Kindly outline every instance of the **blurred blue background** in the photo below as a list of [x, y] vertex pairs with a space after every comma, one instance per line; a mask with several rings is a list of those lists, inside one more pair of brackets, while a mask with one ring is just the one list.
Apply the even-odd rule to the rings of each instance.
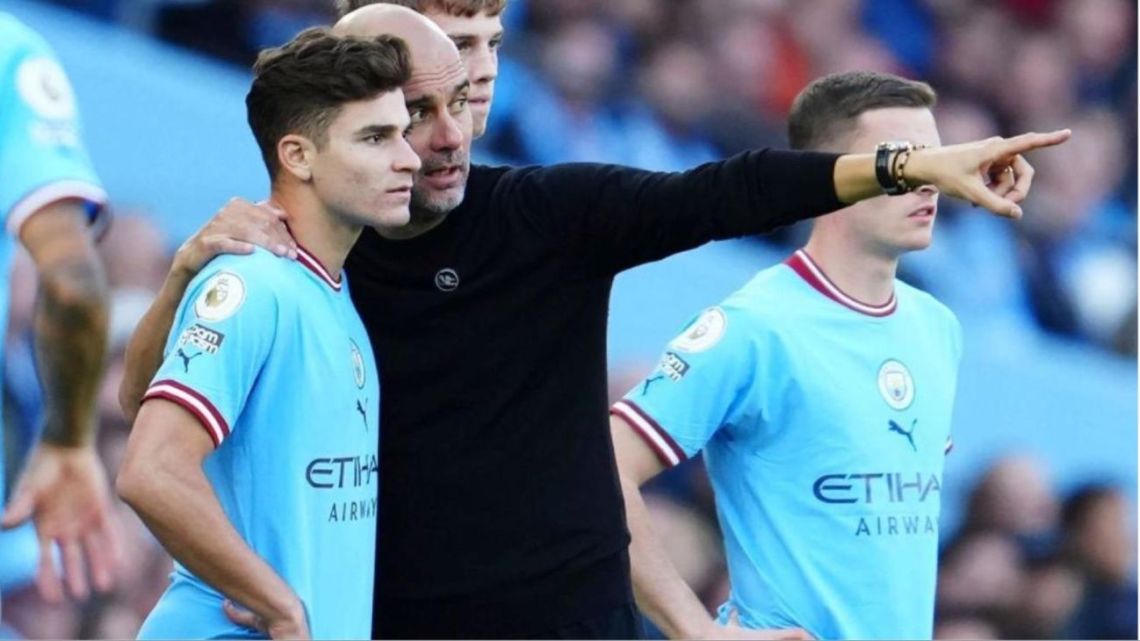
[[[986, 549], [967, 525], [988, 518], [984, 530], [1008, 534], [1020, 587], [1054, 580], [1053, 603], [1064, 603], [1063, 578], [1045, 574], [1064, 534], [1065, 499], [1089, 483], [1102, 483], [1124, 498], [1124, 525], [1134, 554], [1137, 442], [1136, 81], [1136, 5], [1128, 0], [1009, 0], [993, 2], [933, 0], [817, 1], [743, 0], [511, 0], [505, 18], [508, 31], [489, 134], [476, 143], [476, 161], [522, 164], [588, 159], [668, 170], [681, 169], [749, 147], [784, 144], [783, 119], [794, 93], [818, 74], [860, 68], [880, 69], [929, 80], [941, 94], [937, 114], [945, 143], [1036, 129], [1074, 128], [1070, 144], [1032, 159], [1039, 171], [1023, 223], [1009, 223], [943, 199], [933, 248], [905, 259], [901, 276], [944, 300], [963, 321], [965, 350], [944, 485], [943, 541]], [[330, 3], [313, 0], [95, 0], [54, 4], [0, 0], [0, 11], [10, 12], [43, 34], [56, 49], [74, 84], [84, 119], [86, 142], [120, 219], [103, 246], [115, 290], [114, 342], [118, 350], [160, 283], [172, 250], [232, 196], [261, 199], [268, 184], [244, 115], [249, 63], [258, 47], [283, 42], [303, 27], [333, 20]], [[786, 257], [807, 234], [794, 227], [770, 237], [718, 243], [622, 274], [613, 292], [610, 331], [611, 386], [619, 394], [652, 366], [662, 346], [699, 310], [722, 299], [757, 271]], [[134, 588], [85, 608], [50, 608], [27, 593], [5, 600], [9, 634], [52, 637], [129, 636], [161, 587], [166, 563], [144, 530], [135, 527]], [[682, 562], [711, 604], [724, 588], [716, 545], [700, 475], [681, 471], [659, 485], [661, 527], [697, 541]], [[26, 335], [34, 273], [16, 263], [6, 393], [14, 399], [8, 422], [26, 443], [38, 407]], [[945, 615], [945, 634], [1059, 635], [1075, 628], [1037, 629], [958, 602], [950, 579], [939, 600]], [[115, 466], [124, 429], [112, 396], [122, 363], [111, 361], [103, 400], [105, 457]], [[1013, 579], [1001, 574], [972, 584], [978, 594], [1009, 592]], [[1087, 585], [1069, 609], [1087, 608]]]

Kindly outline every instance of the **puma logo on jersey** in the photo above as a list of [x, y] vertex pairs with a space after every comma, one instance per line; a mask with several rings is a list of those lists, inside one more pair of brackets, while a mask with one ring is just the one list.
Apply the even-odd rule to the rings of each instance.
[[365, 399], [364, 403], [359, 399], [357, 399], [356, 404], [356, 409], [358, 413], [362, 416], [362, 420], [365, 428], [367, 431], [368, 426], [366, 410], [364, 406], [368, 399]]
[[889, 431], [900, 434], [906, 437], [912, 448], [916, 452], [918, 451], [913, 440], [913, 433], [917, 423], [917, 419], [913, 419], [912, 423], [909, 431], [905, 430], [897, 423], [893, 420], [889, 420]]
[[190, 361], [199, 356], [203, 355], [204, 352], [198, 352], [192, 355], [187, 355], [181, 347], [177, 351], [177, 355], [183, 360], [184, 368], [184, 372], [188, 373]]

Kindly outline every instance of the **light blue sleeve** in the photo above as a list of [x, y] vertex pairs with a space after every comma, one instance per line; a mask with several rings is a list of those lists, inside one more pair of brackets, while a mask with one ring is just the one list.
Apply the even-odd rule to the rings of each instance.
[[27, 218], [46, 205], [65, 199], [77, 199], [86, 203], [93, 221], [107, 199], [81, 142], [78, 110], [70, 82], [47, 43], [37, 34], [6, 14], [0, 14], [0, 213], [10, 234], [18, 237], [20, 227]]
[[746, 316], [724, 307], [714, 307], [706, 310], [689, 324], [682, 334], [669, 343], [657, 367], [612, 408], [612, 412], [626, 420], [654, 450], [666, 466], [672, 466], [697, 453], [723, 427], [737, 420], [742, 414], [755, 411], [756, 400], [752, 388], [758, 365]]
[[259, 267], [257, 255], [242, 258], [227, 257], [213, 262], [192, 282], [181, 304], [167, 342], [164, 360], [143, 399], [161, 398], [178, 403], [198, 418], [217, 446], [225, 440], [242, 411], [256, 378], [266, 362], [275, 338], [280, 301], [272, 280]]

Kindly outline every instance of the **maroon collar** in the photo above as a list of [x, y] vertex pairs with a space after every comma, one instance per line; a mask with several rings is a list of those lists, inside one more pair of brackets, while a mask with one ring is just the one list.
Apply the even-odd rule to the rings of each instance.
[[323, 281], [335, 291], [340, 291], [342, 286], [341, 279], [334, 279], [318, 259], [298, 244], [298, 255], [297, 260], [301, 264], [317, 275]]
[[824, 295], [842, 305], [862, 314], [875, 317], [885, 317], [893, 313], [897, 307], [897, 299], [893, 291], [887, 302], [881, 305], [873, 305], [862, 302], [846, 294], [835, 284], [831, 281], [823, 271], [812, 259], [805, 250], [799, 249], [784, 262], [810, 285]]

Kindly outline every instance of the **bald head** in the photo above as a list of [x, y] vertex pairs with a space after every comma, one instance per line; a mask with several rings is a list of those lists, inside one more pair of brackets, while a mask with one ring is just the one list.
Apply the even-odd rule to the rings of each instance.
[[406, 41], [415, 64], [421, 59], [426, 63], [431, 58], [445, 59], [452, 56], [457, 63], [460, 55], [454, 44], [440, 27], [424, 16], [408, 8], [391, 4], [371, 4], [360, 8], [347, 14], [336, 23], [333, 31], [338, 35], [369, 37], [385, 34], [394, 35]]

